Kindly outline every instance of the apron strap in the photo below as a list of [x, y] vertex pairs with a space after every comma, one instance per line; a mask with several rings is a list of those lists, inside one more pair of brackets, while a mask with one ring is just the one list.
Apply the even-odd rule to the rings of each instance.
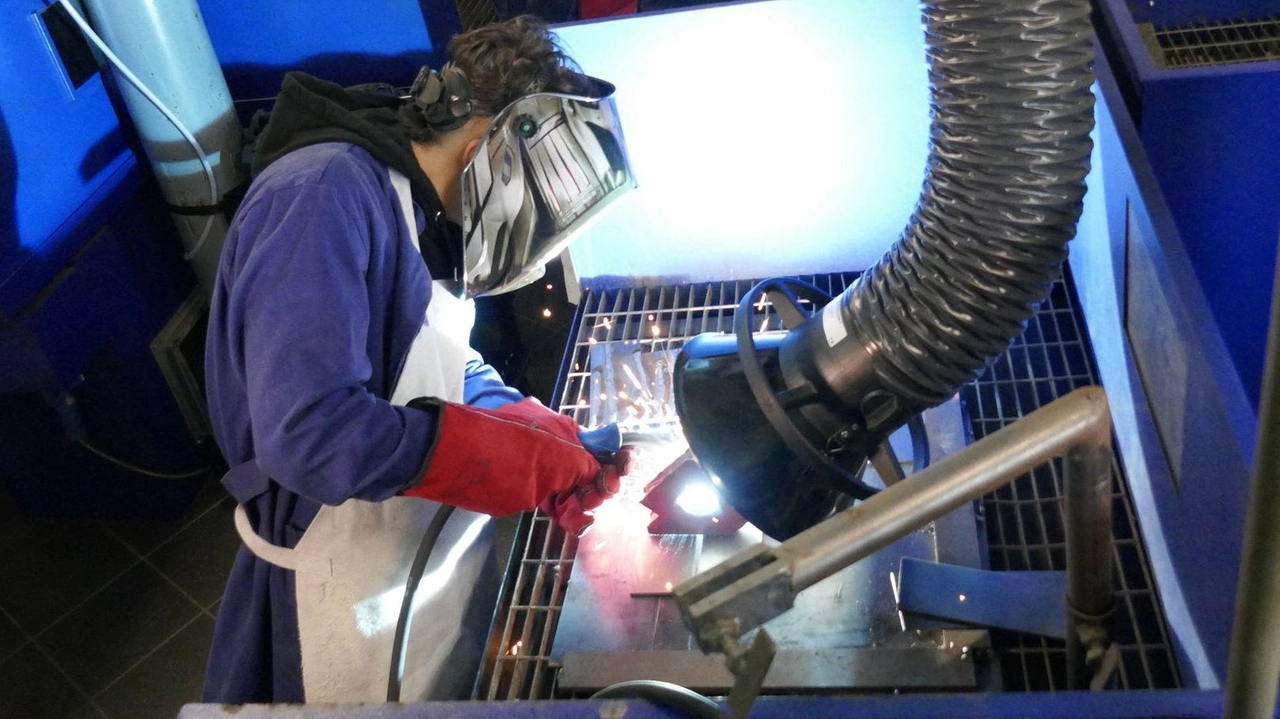
[[238, 502], [234, 515], [235, 527], [240, 538], [255, 556], [279, 567], [296, 570], [299, 562], [294, 550], [275, 545], [260, 537], [253, 528], [244, 505], [270, 490], [270, 477], [260, 470], [254, 461], [250, 460], [231, 468], [222, 478], [221, 482], [226, 489]]
[[238, 504], [234, 513], [234, 520], [237, 533], [248, 548], [255, 556], [271, 564], [285, 569], [296, 570], [300, 564], [300, 558], [296, 550], [277, 546], [260, 537], [253, 529], [243, 504]]

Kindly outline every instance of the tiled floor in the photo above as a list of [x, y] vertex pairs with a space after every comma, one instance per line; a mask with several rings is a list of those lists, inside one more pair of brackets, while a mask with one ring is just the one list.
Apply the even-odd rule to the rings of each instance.
[[[199, 701], [217, 606], [239, 543], [232, 521], [233, 502], [213, 480], [202, 491], [182, 520], [169, 522], [37, 521], [20, 515], [0, 486], [0, 719], [173, 719], [183, 704]], [[517, 517], [496, 521], [499, 557], [509, 553]]]
[[231, 518], [232, 502], [212, 480], [181, 520], [168, 522], [42, 521], [24, 517], [0, 491], [0, 718], [146, 719], [175, 717], [182, 704], [199, 700], [217, 603], [239, 543]]

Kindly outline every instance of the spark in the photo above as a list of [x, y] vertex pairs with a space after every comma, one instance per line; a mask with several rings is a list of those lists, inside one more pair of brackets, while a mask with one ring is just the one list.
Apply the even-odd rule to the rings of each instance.
[[509, 651], [510, 655], [514, 656], [518, 655], [523, 643], [522, 640], [518, 640], [511, 648]]

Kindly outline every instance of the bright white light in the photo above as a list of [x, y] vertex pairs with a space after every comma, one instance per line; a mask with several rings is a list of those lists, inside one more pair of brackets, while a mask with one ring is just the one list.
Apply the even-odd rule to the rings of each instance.
[[676, 505], [687, 514], [696, 517], [707, 517], [721, 513], [721, 505], [717, 494], [707, 483], [697, 482], [686, 487], [675, 500]]
[[[656, 13], [556, 28], [558, 35], [584, 70], [617, 85], [616, 103], [639, 188], [568, 249], [579, 278], [655, 276], [713, 280], [859, 269], [875, 263], [901, 232], [919, 196], [927, 155], [929, 123], [928, 76], [917, 4], [876, 0], [789, 0], [785, 2], [730, 3], [676, 13]], [[762, 47], [786, 63], [760, 63]]]

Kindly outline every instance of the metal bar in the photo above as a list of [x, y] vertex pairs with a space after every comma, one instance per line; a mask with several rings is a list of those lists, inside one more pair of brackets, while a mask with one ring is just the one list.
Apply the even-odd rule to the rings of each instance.
[[1280, 389], [1280, 266], [1278, 262], [1273, 294], [1266, 366], [1262, 388], [1253, 476], [1250, 489], [1226, 687], [1225, 717], [1251, 719], [1274, 716], [1277, 692], [1277, 680], [1280, 676], [1280, 530], [1280, 428], [1280, 403], [1276, 400]]
[[[1108, 417], [1105, 443], [1085, 443], [1072, 448], [1065, 457], [1064, 497], [1068, 587], [1067, 592], [1068, 620], [1067, 667], [1069, 687], [1082, 688], [1089, 684], [1085, 670], [1085, 651], [1098, 651], [1097, 660], [1107, 648], [1105, 628], [1100, 637], [1082, 637], [1080, 633], [1107, 626], [1113, 606], [1112, 581], [1111, 510], [1112, 506], [1110, 425]], [[1085, 642], [1097, 643], [1086, 648]]]
[[[1111, 441], [1110, 417], [1105, 393], [1098, 387], [1080, 389], [980, 441], [764, 553], [753, 547], [754, 560], [746, 562], [732, 560], [674, 588], [687, 624], [693, 627], [704, 650], [714, 651], [725, 620], [736, 623], [736, 631], [745, 632], [790, 608], [795, 594], [969, 501], [974, 501], [1054, 457], [1068, 454], [1068, 496], [1077, 495], [1067, 503], [1069, 592], [1069, 606], [1086, 616], [1080, 620], [1107, 615], [1110, 608], [1110, 472], [1109, 461], [1099, 464], [1098, 455], [1109, 456]], [[725, 576], [735, 568], [746, 569], [742, 577]], [[1085, 473], [1103, 471], [1105, 481]], [[1098, 501], [1092, 496], [1100, 491], [1107, 501]], [[749, 593], [753, 588], [761, 594], [753, 600]], [[1108, 549], [1099, 560], [1099, 545]]]

